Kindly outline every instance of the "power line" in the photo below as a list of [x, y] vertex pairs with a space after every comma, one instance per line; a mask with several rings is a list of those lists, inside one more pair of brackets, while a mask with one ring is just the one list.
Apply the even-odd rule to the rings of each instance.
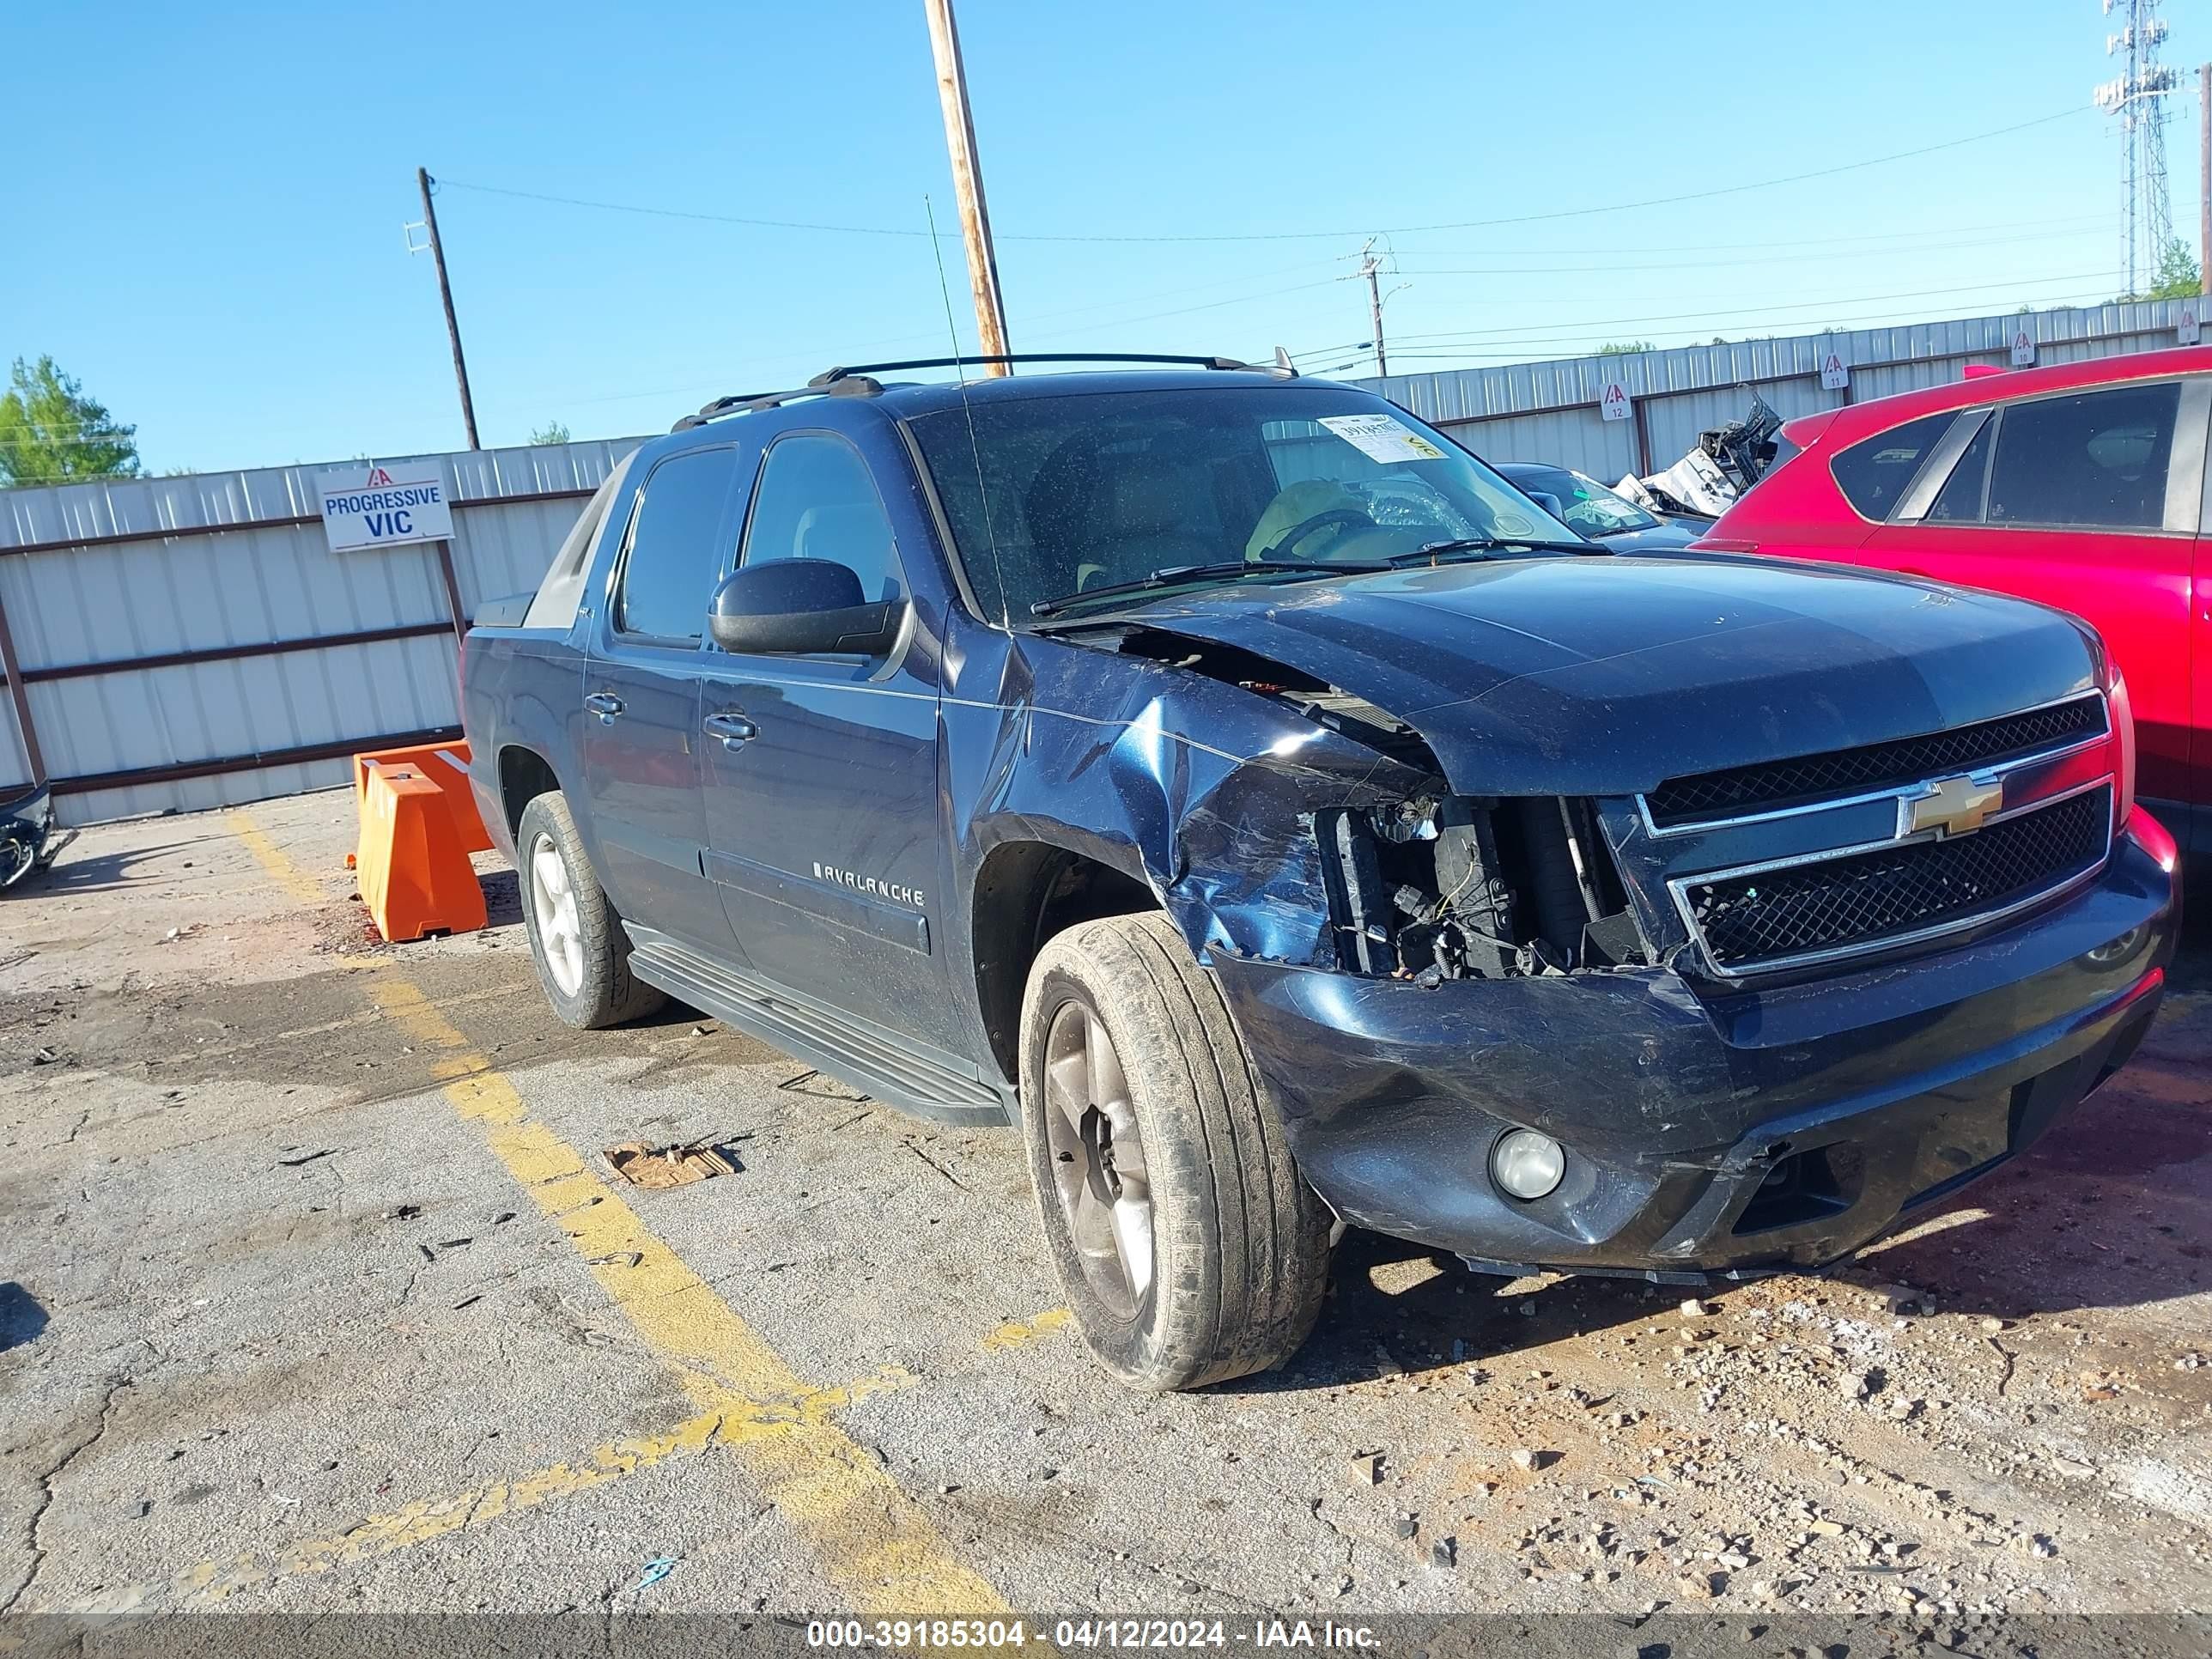
[[[1831, 307], [1863, 305], [1880, 301], [1930, 297], [2106, 277], [2105, 271], [2016, 276], [1992, 282], [1953, 287], [1833, 297], [1765, 308], [1769, 313], [1784, 311], [1819, 311]], [[1502, 340], [1548, 330], [1573, 327], [1617, 327], [1657, 322], [1738, 318], [1738, 311], [1722, 309], [1592, 319], [1562, 320], [1497, 330], [1457, 331], [1399, 337], [1405, 342], [1436, 342], [1492, 338]]]
[[[1397, 350], [1395, 355], [1407, 360], [1465, 362], [1485, 359], [1510, 362], [1528, 361], [1531, 349], [1547, 347], [1584, 347], [1565, 355], [1579, 357], [1595, 355], [1586, 346], [1591, 330], [1604, 325], [1593, 325], [1575, 332], [1474, 345], [1457, 350], [1444, 343], [1430, 349]], [[2039, 296], [2041, 307], [2084, 307], [2099, 304], [2096, 289], [2065, 295]], [[1773, 325], [1805, 327], [1802, 320], [1764, 316], [1737, 319], [1733, 326], [1747, 329]], [[1838, 324], [1863, 323], [1879, 327], [1896, 313], [1886, 310], [1832, 318]], [[1721, 342], [1730, 345], [1750, 343], [1739, 333]]]
[[[1804, 182], [1920, 157], [2007, 136], [2090, 112], [2094, 106], [2079, 105], [2018, 123], [1885, 155], [1768, 179], [1660, 197], [1532, 214], [1383, 228], [1380, 231], [1337, 229], [1229, 234], [1005, 234], [999, 240], [1065, 244], [1191, 244], [1347, 239], [1372, 234], [1404, 235], [1579, 218], [1704, 200]], [[836, 234], [929, 239], [927, 228], [774, 219], [680, 210], [477, 184], [444, 178], [440, 182], [449, 188], [595, 210], [746, 227]]]
[[[1827, 237], [1790, 236], [1734, 243], [1704, 240], [1686, 244], [1659, 244], [1638, 240], [1636, 247], [1647, 252], [1711, 252], [1824, 246], [1936, 236], [1948, 237], [1993, 230], [2010, 231], [2063, 227], [2109, 226], [2115, 221], [2109, 212], [2038, 219], [2013, 219], [1906, 230], [1868, 232]], [[1621, 245], [1617, 242], [1601, 246], [1585, 247], [1550, 246], [1533, 249], [1509, 249], [1499, 247], [1406, 249], [1405, 253], [1416, 257], [1588, 254], [1600, 256], [1618, 252]]]
[[1956, 242], [1918, 245], [1909, 248], [1874, 248], [1827, 251], [1804, 254], [1777, 254], [1761, 258], [1735, 257], [1709, 260], [1669, 261], [1619, 260], [1543, 266], [1524, 265], [1448, 268], [1407, 267], [1408, 274], [1432, 276], [1507, 276], [1528, 275], [1592, 274], [1652, 270], [1692, 270], [1879, 258], [1894, 259], [1901, 256], [2010, 246], [2029, 241], [2043, 244], [2073, 240], [2094, 233], [2086, 228], [2071, 236], [2025, 235]]

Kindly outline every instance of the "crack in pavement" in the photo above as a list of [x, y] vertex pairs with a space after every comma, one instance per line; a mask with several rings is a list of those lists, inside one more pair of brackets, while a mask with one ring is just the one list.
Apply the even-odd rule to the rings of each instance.
[[48, 1553], [40, 1537], [44, 1520], [54, 1500], [56, 1484], [71, 1465], [105, 1435], [112, 1422], [116, 1401], [121, 1393], [133, 1385], [133, 1377], [125, 1375], [111, 1380], [101, 1405], [99, 1419], [92, 1431], [70, 1447], [52, 1468], [40, 1477], [40, 1497], [24, 1528], [25, 1542], [30, 1556], [29, 1566], [22, 1579], [0, 1604], [0, 1617], [9, 1613], [33, 1588]]

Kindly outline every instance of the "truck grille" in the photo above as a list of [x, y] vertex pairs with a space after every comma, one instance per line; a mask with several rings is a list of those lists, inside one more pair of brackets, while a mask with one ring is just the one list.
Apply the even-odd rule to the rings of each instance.
[[1967, 836], [1908, 842], [1875, 851], [1768, 870], [1687, 881], [1680, 885], [1687, 916], [1720, 971], [1735, 975], [1842, 951], [1861, 951], [1993, 915], [2057, 889], [2102, 863], [2111, 833], [2112, 792], [2108, 784], [1997, 822]]
[[1668, 781], [1645, 798], [1653, 825], [1666, 829], [1713, 819], [1741, 817], [1908, 784], [1947, 773], [1970, 771], [2039, 752], [2094, 739], [2106, 733], [2104, 698], [2094, 693], [2067, 702], [1941, 732], [1848, 750], [1754, 764]]

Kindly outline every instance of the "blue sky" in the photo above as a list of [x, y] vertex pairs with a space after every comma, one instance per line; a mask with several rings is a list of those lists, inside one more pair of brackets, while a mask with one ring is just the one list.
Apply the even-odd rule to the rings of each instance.
[[[445, 182], [438, 199], [484, 443], [510, 444], [555, 417], [584, 437], [653, 431], [716, 392], [797, 381], [836, 361], [941, 352], [949, 338], [924, 204], [956, 228], [921, 0], [574, 5], [181, 8], [120, 0], [101, 8], [9, 8], [0, 26], [13, 144], [0, 280], [0, 359], [48, 351], [138, 431], [149, 466], [208, 469], [459, 447], [461, 429], [429, 262], [402, 250], [419, 164]], [[960, 20], [1015, 349], [1296, 351], [1313, 368], [1343, 362], [1367, 334], [1364, 285], [1346, 280], [1369, 233], [1383, 234], [1399, 270], [1385, 317], [1396, 370], [1577, 354], [1608, 339], [1782, 332], [2106, 297], [2118, 289], [2118, 139], [2088, 94], [2111, 72], [2095, 0], [1886, 0], [1764, 9], [1434, 0], [1428, 5], [961, 0]], [[2169, 61], [2191, 69], [2168, 129], [2176, 228], [2194, 235], [2197, 116], [2193, 64], [2212, 53], [2212, 27], [2173, 4]], [[1857, 161], [2031, 121], [2017, 132], [1831, 177], [1689, 202], [1587, 212]], [[945, 263], [963, 344], [974, 341], [957, 240]], [[771, 228], [670, 214], [837, 223], [896, 234]], [[483, 186], [669, 210], [622, 213], [495, 193]]]

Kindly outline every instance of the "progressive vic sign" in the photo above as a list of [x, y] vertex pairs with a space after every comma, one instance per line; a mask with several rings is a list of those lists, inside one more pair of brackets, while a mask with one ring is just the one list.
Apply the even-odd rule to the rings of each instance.
[[329, 545], [333, 553], [451, 538], [450, 506], [442, 471], [435, 463], [410, 462], [390, 468], [371, 463], [324, 474], [319, 480], [322, 515]]

